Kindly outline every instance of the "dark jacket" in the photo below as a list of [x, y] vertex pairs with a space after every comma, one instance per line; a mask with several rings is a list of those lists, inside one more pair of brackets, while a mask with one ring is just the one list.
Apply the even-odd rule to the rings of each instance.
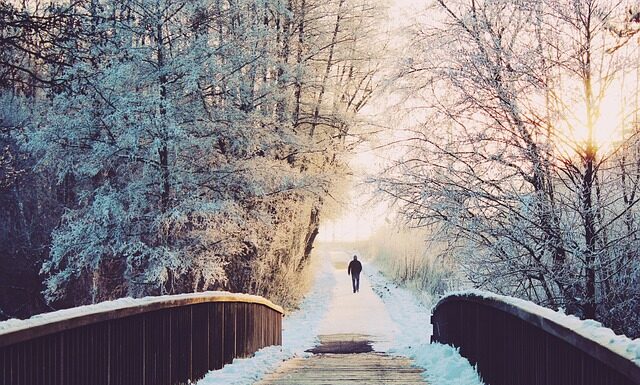
[[361, 261], [353, 260], [352, 260], [349, 265], [348, 268], [348, 274], [354, 273], [352, 274], [356, 275], [359, 275], [362, 270], [362, 264], [359, 262]]

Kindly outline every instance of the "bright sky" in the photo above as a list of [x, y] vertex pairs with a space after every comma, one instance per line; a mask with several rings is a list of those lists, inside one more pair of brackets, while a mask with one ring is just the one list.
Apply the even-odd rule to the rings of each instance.
[[[354, 186], [351, 190], [337, 219], [327, 220], [321, 224], [318, 239], [322, 241], [336, 241], [365, 240], [383, 224], [393, 219], [394, 211], [385, 204], [372, 202], [373, 192], [361, 186], [363, 179], [381, 169], [385, 159], [396, 156], [384, 150], [373, 150], [369, 147], [361, 147], [350, 162], [355, 177]], [[625, 108], [627, 104], [635, 104], [637, 100], [627, 100], [625, 95], [634, 95], [633, 88], [638, 85], [637, 73], [623, 73], [623, 79], [614, 80], [606, 87], [600, 107], [599, 116], [593, 127], [594, 140], [600, 151], [606, 153], [615, 142], [621, 139], [624, 126], [628, 125], [629, 113], [634, 108]], [[557, 146], [559, 150], [572, 157], [575, 153], [575, 143], [584, 143], [588, 137], [586, 125], [586, 113], [583, 101], [576, 100], [567, 104], [565, 113], [566, 121], [558, 122], [557, 126], [560, 130]], [[389, 33], [397, 39], [404, 39], [402, 31], [407, 29], [420, 17], [422, 22], [429, 21], [432, 17], [424, 10], [432, 0], [389, 0]], [[406, 119], [420, 120], [415, 111], [409, 116], [378, 116], [374, 119], [378, 122], [384, 122], [392, 128], [408, 127], [413, 124]], [[369, 104], [362, 112], [369, 115], [384, 113], [392, 103], [387, 95], [387, 100], [381, 98]], [[381, 141], [391, 142], [400, 138], [398, 131], [390, 130]], [[389, 46], [398, 47], [403, 45], [401, 41], [395, 41]], [[404, 53], [393, 53], [393, 57]]]
[[[373, 201], [373, 194], [370, 188], [361, 185], [367, 175], [381, 170], [386, 161], [392, 154], [385, 153], [385, 149], [380, 150], [372, 149], [375, 145], [370, 143], [360, 147], [350, 162], [354, 175], [354, 185], [349, 194], [348, 202], [344, 206], [341, 214], [336, 219], [326, 220], [321, 224], [318, 240], [323, 241], [339, 241], [366, 240], [379, 228], [386, 222], [393, 220], [394, 211], [385, 203]], [[398, 32], [408, 27], [414, 22], [415, 18], [427, 4], [429, 0], [389, 0], [390, 5], [388, 14], [389, 18], [388, 22], [391, 35], [397, 38], [401, 38], [403, 34]], [[373, 101], [361, 112], [368, 115], [375, 115], [388, 109], [388, 105], [395, 102], [381, 98]], [[398, 123], [397, 117], [386, 116], [373, 118], [378, 122], [386, 122], [390, 125]], [[397, 133], [390, 130], [388, 134], [388, 141], [392, 141]], [[400, 46], [399, 42], [395, 42], [391, 45]]]
[[356, 180], [350, 192], [348, 201], [342, 209], [342, 214], [335, 219], [322, 222], [317, 240], [326, 242], [339, 241], [366, 240], [383, 224], [389, 219], [390, 211], [387, 205], [379, 202], [372, 201], [373, 195], [369, 188], [362, 185], [362, 180], [367, 174], [378, 170], [383, 161], [374, 150], [364, 149], [353, 157], [350, 163]]

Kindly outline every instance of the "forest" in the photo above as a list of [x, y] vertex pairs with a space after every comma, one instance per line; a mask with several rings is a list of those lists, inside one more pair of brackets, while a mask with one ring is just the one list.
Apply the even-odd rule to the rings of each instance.
[[[360, 246], [396, 281], [431, 295], [468, 286], [522, 298], [584, 318], [590, 318], [631, 337], [640, 337], [640, 9], [632, 0], [395, 0], [0, 0], [0, 318], [16, 317], [117, 298], [225, 289], [262, 295], [288, 307], [295, 307], [308, 286], [311, 256], [321, 223], [339, 211], [352, 182], [361, 180], [372, 199], [388, 202], [393, 220]], [[365, 142], [383, 163], [364, 175], [355, 175], [350, 162]], [[405, 13], [390, 17], [389, 6]]]
[[127, 296], [156, 295], [218, 289], [260, 294], [286, 306], [295, 304], [302, 292], [295, 290], [304, 274], [327, 199], [338, 190], [347, 171], [345, 157], [354, 141], [350, 139], [357, 112], [368, 102], [375, 87], [377, 63], [368, 59], [376, 47], [366, 40], [374, 28], [376, 5], [365, 0], [143, 0], [1, 1], [0, 6], [0, 201], [0, 316], [8, 318]]

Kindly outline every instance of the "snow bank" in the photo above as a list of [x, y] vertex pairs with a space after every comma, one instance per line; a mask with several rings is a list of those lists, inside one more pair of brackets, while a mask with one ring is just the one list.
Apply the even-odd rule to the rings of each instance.
[[541, 316], [569, 329], [586, 338], [592, 340], [601, 345], [632, 361], [640, 367], [640, 338], [633, 340], [623, 335], [617, 335], [610, 329], [605, 327], [599, 322], [591, 319], [581, 320], [577, 317], [573, 315], [568, 315], [562, 312], [543, 307], [529, 301], [521, 299], [497, 294], [481, 290], [473, 289], [447, 293], [445, 297], [454, 296], [474, 296], [503, 302], [521, 309], [529, 313]]
[[225, 365], [222, 369], [210, 372], [201, 380], [196, 385], [239, 385], [252, 384], [268, 373], [274, 371], [280, 363], [294, 357], [303, 357], [311, 354], [304, 352], [317, 344], [317, 338], [320, 321], [327, 312], [332, 293], [328, 288], [334, 287], [335, 279], [328, 258], [323, 258], [320, 275], [317, 277], [309, 296], [303, 302], [299, 310], [287, 315], [283, 321], [283, 345], [264, 348], [257, 352], [253, 357], [244, 359], [234, 359], [232, 364]]
[[27, 319], [11, 319], [0, 322], [0, 335], [11, 333], [30, 328], [58, 322], [113, 312], [114, 311], [140, 306], [160, 304], [174, 301], [191, 300], [204, 297], [209, 297], [224, 301], [226, 300], [230, 301], [235, 299], [249, 302], [262, 303], [281, 310], [279, 307], [261, 297], [245, 294], [234, 293], [219, 291], [207, 291], [209, 292], [190, 293], [174, 295], [144, 297], [135, 299], [130, 297], [88, 305], [65, 309], [52, 312], [35, 315]]
[[483, 385], [478, 373], [465, 358], [461, 356], [456, 348], [441, 344], [431, 344], [432, 326], [430, 322], [431, 309], [428, 305], [422, 304], [410, 290], [399, 287], [385, 279], [373, 265], [366, 264], [363, 270], [370, 282], [373, 289], [383, 301], [393, 320], [397, 325], [399, 330], [396, 334], [389, 353], [408, 357], [414, 360], [416, 365], [425, 369], [424, 378], [431, 385]]

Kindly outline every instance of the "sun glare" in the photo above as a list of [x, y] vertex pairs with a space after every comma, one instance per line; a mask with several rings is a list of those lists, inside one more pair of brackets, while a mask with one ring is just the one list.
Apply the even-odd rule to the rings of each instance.
[[599, 108], [593, 115], [593, 121], [590, 125], [585, 102], [577, 103], [571, 107], [558, 125], [558, 141], [557, 145], [560, 151], [570, 156], [585, 149], [590, 143], [594, 145], [597, 151], [601, 154], [611, 152], [623, 139], [624, 128], [628, 122], [625, 117], [630, 113], [625, 107], [627, 103], [621, 93], [615, 92], [609, 92], [599, 103]]

